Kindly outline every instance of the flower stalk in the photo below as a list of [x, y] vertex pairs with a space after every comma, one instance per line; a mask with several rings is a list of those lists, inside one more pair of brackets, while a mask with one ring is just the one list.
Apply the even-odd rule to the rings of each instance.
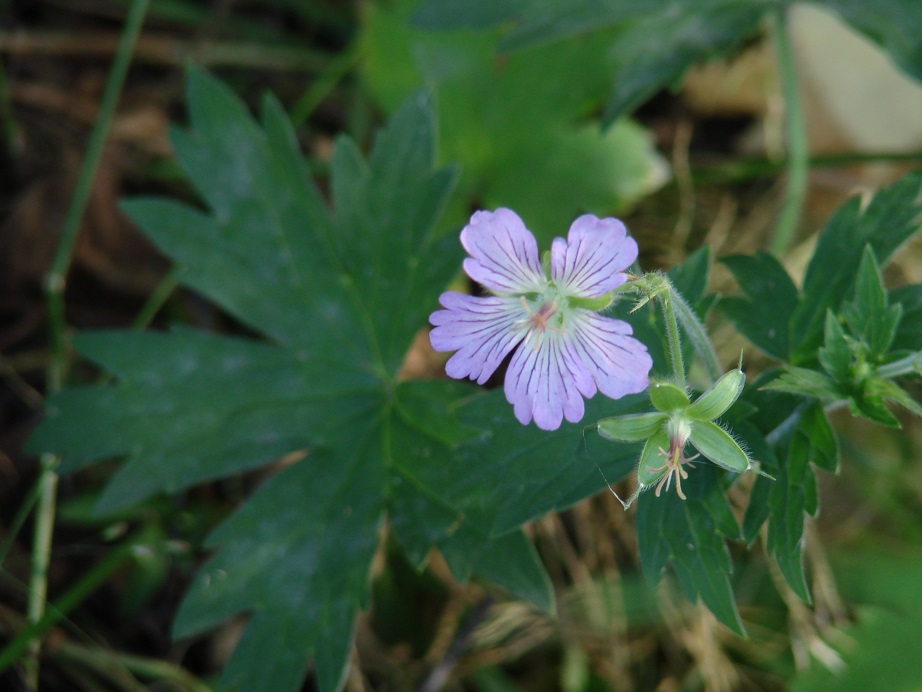
[[670, 289], [663, 297], [661, 302], [666, 331], [668, 350], [673, 377], [675, 384], [684, 390], [686, 386], [686, 376], [679, 332], [678, 323], [675, 312], [673, 298], [674, 290], [670, 283]]
[[788, 34], [787, 17], [788, 5], [782, 2], [775, 11], [773, 29], [779, 74], [784, 102], [787, 137], [787, 181], [784, 201], [779, 220], [770, 243], [770, 251], [779, 257], [786, 251], [794, 237], [806, 195], [809, 169], [809, 151], [805, 121], [798, 88], [793, 52]]

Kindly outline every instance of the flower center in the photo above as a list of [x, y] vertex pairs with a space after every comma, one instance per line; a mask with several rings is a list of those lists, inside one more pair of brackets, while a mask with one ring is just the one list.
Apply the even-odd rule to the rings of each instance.
[[[542, 301], [541, 306], [537, 311], [533, 310], [524, 296], [520, 296], [520, 300], [523, 307], [527, 313], [528, 316], [516, 322], [523, 328], [542, 334], [545, 330], [549, 330], [562, 334], [567, 331], [561, 327], [552, 325], [550, 321], [553, 316], [558, 313], [558, 302], [549, 300], [546, 298]], [[558, 324], [562, 324], [562, 320], [558, 319]]]

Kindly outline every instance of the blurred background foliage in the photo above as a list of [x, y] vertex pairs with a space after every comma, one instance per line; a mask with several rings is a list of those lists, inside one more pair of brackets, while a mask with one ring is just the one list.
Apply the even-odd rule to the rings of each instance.
[[[470, 206], [488, 208], [507, 206], [516, 210], [544, 247], [580, 213], [623, 213], [636, 201], [659, 187], [667, 179], [668, 167], [652, 145], [652, 137], [635, 123], [626, 119], [603, 131], [596, 118], [609, 88], [613, 36], [611, 31], [596, 32], [579, 41], [532, 47], [501, 57], [496, 53], [501, 31], [429, 31], [411, 26], [410, 20], [419, 3], [412, 0], [387, 6], [368, 5], [360, 43], [364, 49], [361, 74], [372, 96], [389, 112], [415, 90], [426, 85], [436, 96], [440, 161], [461, 163], [461, 181], [456, 196], [462, 214]], [[536, 176], [540, 170], [553, 171], [552, 175]]]
[[[765, 248], [783, 198], [783, 111], [770, 34], [763, 23], [724, 58], [700, 65], [647, 96], [631, 115], [601, 128], [619, 60], [617, 26], [558, 43], [537, 42], [508, 52], [510, 36], [500, 28], [424, 30], [410, 21], [418, 4], [410, 1], [158, 0], [152, 1], [80, 230], [66, 295], [67, 323], [74, 330], [151, 322], [156, 330], [177, 322], [237, 335], [249, 330], [187, 289], [176, 289], [168, 264], [117, 208], [122, 195], [153, 192], [193, 201], [196, 195], [179, 176], [168, 139], [168, 123], [184, 121], [182, 66], [189, 61], [212, 70], [253, 105], [267, 88], [277, 94], [324, 189], [334, 137], [345, 132], [368, 150], [375, 128], [414, 90], [424, 85], [435, 95], [439, 164], [461, 163], [460, 182], [442, 222], [458, 228], [472, 209], [505, 205], [517, 209], [545, 246], [580, 211], [622, 216], [641, 246], [643, 268], [672, 267], [706, 244], [715, 257]], [[912, 647], [922, 636], [922, 431], [917, 420], [903, 416], [900, 436], [837, 413], [833, 419], [843, 453], [840, 475], [818, 472], [822, 512], [807, 527], [806, 561], [815, 603], [807, 606], [796, 597], [761, 551], [734, 550], [734, 587], [750, 637], [737, 638], [666, 579], [653, 594], [638, 569], [634, 516], [605, 494], [535, 521], [527, 528], [553, 583], [559, 609], [553, 617], [486, 584], [458, 584], [438, 555], [419, 573], [390, 540], [374, 557], [372, 607], [360, 616], [347, 689], [664, 689], [916, 690], [922, 687], [922, 669]], [[9, 641], [23, 628], [31, 523], [21, 521], [37, 472], [21, 445], [40, 417], [49, 351], [42, 289], [125, 15], [128, 0], [13, 0], [0, 6], [0, 111], [3, 139], [0, 149], [0, 523], [4, 561], [0, 579], [0, 636]], [[111, 566], [50, 634], [42, 659], [42, 689], [200, 689], [213, 682], [243, 628], [240, 619], [196, 638], [174, 641], [168, 636], [179, 602], [204, 554], [203, 538], [273, 470], [253, 471], [100, 517], [90, 510], [116, 466], [100, 464], [63, 479], [49, 587], [52, 602], [93, 572], [127, 538], [162, 544], [165, 549]], [[905, 68], [922, 8], [892, 0], [877, 20], [856, 3], [828, 2], [873, 28], [891, 57], [822, 8], [798, 4], [790, 21], [812, 158], [806, 203], [792, 248], [780, 260], [799, 279], [823, 223], [849, 193], [873, 191], [922, 160], [922, 90]], [[887, 267], [889, 286], [922, 282], [922, 247], [917, 239]], [[408, 377], [437, 377], [442, 362], [420, 337], [403, 364]], [[734, 362], [743, 344], [728, 325], [711, 324], [723, 363]], [[74, 361], [70, 381], [87, 382], [98, 376], [91, 364]], [[731, 276], [716, 265], [709, 290], [733, 292]], [[21, 674], [14, 667], [4, 672], [0, 687], [18, 689]], [[740, 516], [749, 478], [730, 490]], [[746, 372], [756, 376], [761, 363], [753, 350]]]

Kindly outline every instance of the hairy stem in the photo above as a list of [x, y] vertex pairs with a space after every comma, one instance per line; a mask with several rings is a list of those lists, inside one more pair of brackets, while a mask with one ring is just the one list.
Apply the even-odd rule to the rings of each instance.
[[669, 299], [673, 303], [676, 316], [686, 335], [690, 340], [696, 352], [703, 364], [711, 382], [715, 382], [721, 376], [721, 370], [715, 349], [704, 325], [684, 298], [670, 282], [669, 289]]
[[686, 385], [686, 376], [677, 320], [674, 307], [674, 298], [675, 292], [671, 289], [664, 295], [661, 302], [662, 306], [667, 337], [669, 356], [675, 384], [684, 389]]

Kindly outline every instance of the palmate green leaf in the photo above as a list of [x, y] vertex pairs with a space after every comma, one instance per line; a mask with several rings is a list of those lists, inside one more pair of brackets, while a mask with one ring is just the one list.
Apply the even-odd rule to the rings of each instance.
[[98, 459], [127, 455], [127, 461], [113, 477], [101, 495], [97, 509], [101, 512], [116, 511], [159, 492], [176, 492], [202, 482], [264, 464], [288, 452], [336, 441], [342, 426], [358, 425], [378, 407], [375, 381], [359, 370], [335, 370], [322, 360], [306, 360], [298, 354], [271, 345], [220, 336], [183, 328], [167, 333], [98, 332], [78, 335], [73, 342], [82, 353], [118, 376], [116, 384], [68, 389], [51, 401], [47, 417], [30, 443], [33, 448], [52, 448], [64, 455], [61, 472], [70, 473]]
[[[922, 172], [914, 172], [878, 192], [864, 210], [857, 196], [841, 206], [825, 226], [808, 268], [800, 294], [779, 262], [763, 252], [752, 256], [732, 256], [723, 260], [739, 283], [743, 295], [722, 298], [717, 308], [729, 317], [741, 332], [768, 355], [798, 365], [813, 362], [828, 333], [827, 311], [838, 314], [848, 300], [853, 302], [857, 291], [861, 297], [863, 314], [877, 316], [855, 323], [878, 349], [892, 329], [895, 339], [903, 331], [911, 333], [913, 328], [897, 317], [895, 304], [882, 314], [870, 305], [872, 288], [871, 266], [859, 275], [865, 250], [884, 264], [900, 246], [919, 229], [922, 206]], [[834, 379], [840, 380], [841, 368], [835, 367]], [[828, 350], [833, 344], [826, 338], [827, 357], [833, 355]], [[838, 344], [834, 354], [845, 354]], [[840, 358], [832, 358], [841, 367]]]
[[424, 83], [433, 91], [438, 112], [440, 159], [462, 163], [459, 187], [464, 198], [457, 214], [466, 213], [469, 198], [483, 208], [514, 207], [545, 248], [580, 213], [610, 214], [656, 188], [665, 179], [667, 166], [654, 149], [649, 134], [634, 122], [623, 121], [604, 131], [586, 117], [604, 101], [612, 62], [607, 35], [592, 36], [578, 42], [532, 48], [498, 59], [495, 54], [499, 33], [446, 32], [432, 33], [410, 26], [409, 17], [417, 0], [403, 0], [394, 4], [370, 6], [364, 16], [362, 74], [371, 93], [389, 110]]
[[746, 444], [751, 455], [774, 480], [760, 476], [756, 478], [743, 521], [743, 538], [748, 543], [754, 542], [765, 520], [769, 522], [767, 547], [790, 585], [805, 601], [810, 599], [803, 568], [803, 536], [804, 512], [814, 515], [818, 509], [815, 477], [811, 464], [830, 472], [838, 470], [838, 447], [835, 435], [827, 420], [821, 404], [815, 401], [805, 401], [772, 387], [778, 379], [778, 371], [770, 371], [762, 374], [752, 387], [747, 388], [742, 398], [754, 407], [754, 414], [744, 421], [733, 423], [733, 430]]
[[439, 2], [424, 2], [413, 16], [413, 24], [425, 28], [450, 30], [461, 29], [488, 29], [500, 24], [517, 20], [530, 9], [533, 4], [530, 0], [443, 0]]
[[[495, 536], [507, 535], [522, 524], [553, 510], [563, 509], [605, 488], [607, 480], [613, 483], [627, 475], [635, 466], [640, 449], [638, 445], [614, 444], [599, 437], [591, 428], [594, 421], [607, 416], [640, 411], [646, 404], [646, 396], [636, 394], [614, 402], [599, 395], [587, 402], [583, 424], [564, 423], [557, 431], [547, 432], [519, 425], [501, 390], [470, 398], [457, 412], [462, 424], [484, 432], [480, 437], [451, 448], [431, 437], [423, 447], [408, 448], [396, 456], [400, 481], [394, 480], [394, 489], [404, 507], [424, 507], [433, 504], [440, 508], [430, 513], [442, 512], [439, 520], [419, 521], [415, 515], [425, 510], [415, 510], [392, 517], [395, 529], [412, 560], [420, 563], [431, 545], [454, 539], [461, 515], [478, 524], [484, 533]], [[404, 387], [424, 387], [426, 383], [404, 383]]]
[[813, 513], [809, 510], [816, 507], [817, 495], [815, 476], [809, 465], [809, 438], [798, 430], [792, 436], [785, 461], [778, 473], [775, 482], [771, 487], [769, 500], [771, 508], [769, 520], [768, 548], [789, 585], [804, 601], [811, 602], [811, 597], [804, 570], [802, 541], [804, 526], [804, 512]]
[[887, 292], [875, 257], [871, 248], [867, 248], [862, 258], [856, 281], [854, 300], [844, 308], [843, 315], [852, 335], [864, 344], [868, 358], [874, 362], [881, 360], [887, 353], [895, 335], [902, 316], [902, 308], [899, 304], [889, 305]]
[[766, 390], [817, 398], [829, 401], [836, 401], [847, 397], [847, 393], [839, 389], [835, 381], [825, 374], [814, 370], [792, 366], [787, 366], [780, 376], [765, 385]]
[[313, 658], [319, 690], [337, 689], [351, 642], [357, 608], [367, 605], [369, 570], [384, 509], [382, 491], [385, 472], [374, 437], [378, 431], [371, 429], [348, 450], [338, 449], [335, 455], [324, 451], [285, 468], [264, 483], [248, 502], [208, 538], [208, 546], [219, 552], [197, 575], [177, 614], [173, 629], [176, 636], [190, 635], [217, 625], [237, 613], [252, 613], [244, 633], [222, 675], [222, 686], [228, 689], [255, 690], [259, 689], [290, 690], [298, 688]]
[[902, 306], [902, 317], [895, 333], [892, 348], [897, 351], [917, 351], [922, 350], [922, 284], [914, 284], [895, 288], [889, 292], [889, 303], [898, 304]]
[[[748, 546], [755, 541], [762, 526], [770, 514], [770, 497], [772, 486], [776, 481], [764, 475], [758, 475], [754, 482], [741, 526], [742, 538]], [[732, 428], [734, 435], [742, 440], [747, 451], [753, 460], [759, 464], [760, 469], [776, 479], [779, 466], [778, 459], [773, 448], [766, 440], [764, 434], [748, 421], [733, 422]]]
[[[730, 413], [741, 410], [750, 412], [743, 421], [732, 417], [729, 422], [734, 434], [740, 438], [754, 461], [768, 474], [777, 479], [788, 440], [797, 421], [813, 403], [803, 398], [799, 387], [793, 394], [774, 388], [775, 383], [784, 376], [780, 370], [768, 370], [761, 373], [751, 385], [745, 388], [741, 397]], [[743, 539], [749, 545], [757, 538], [759, 531], [772, 512], [771, 494], [776, 481], [760, 475], [756, 477], [742, 524]], [[814, 371], [804, 369], [807, 376], [820, 374]]]
[[819, 468], [831, 473], [839, 472], [839, 455], [837, 439], [822, 407], [814, 405], [806, 409], [801, 418], [801, 427], [805, 430], [809, 430], [810, 452], [810, 462]]
[[[583, 424], [564, 423], [558, 431], [546, 432], [518, 424], [501, 390], [467, 398], [458, 410], [458, 421], [467, 428], [483, 431], [479, 437], [451, 447], [434, 437], [424, 440], [408, 434], [406, 428], [417, 423], [392, 419], [389, 434], [395, 450], [391, 482], [392, 502], [401, 509], [390, 516], [394, 532], [413, 563], [421, 565], [432, 547], [438, 547], [455, 575], [463, 579], [473, 573], [487, 578], [544, 609], [553, 610], [551, 588], [530, 544], [517, 527], [552, 510], [561, 510], [605, 488], [607, 481], [618, 482], [635, 467], [639, 445], [615, 445], [601, 440]], [[585, 420], [592, 421], [608, 415], [638, 411], [645, 403], [645, 397], [636, 394], [615, 402], [599, 396], [587, 402]], [[408, 382], [400, 388], [428, 387], [432, 383]], [[405, 395], [398, 391], [398, 401]]]
[[810, 464], [833, 472], [838, 466], [838, 449], [834, 434], [820, 405], [814, 404], [802, 413], [790, 437], [784, 459], [777, 470], [776, 480], [771, 483], [769, 490], [769, 525], [767, 545], [769, 552], [774, 558], [789, 585], [802, 599], [809, 602], [811, 598], [804, 571], [803, 558], [803, 544], [804, 512], [814, 516], [819, 508], [815, 476]]
[[732, 564], [725, 539], [739, 539], [740, 532], [728, 503], [719, 470], [708, 464], [702, 464], [689, 471], [689, 478], [682, 484], [688, 499], [683, 501], [673, 492], [665, 492], [658, 498], [647, 492], [637, 500], [637, 526], [639, 553], [644, 572], [651, 584], [656, 585], [667, 567], [671, 566], [690, 601], [700, 598], [722, 623], [738, 634], [744, 635], [745, 631], [737, 610], [729, 578], [732, 572]]
[[837, 385], [847, 387], [851, 384], [853, 359], [855, 355], [852, 346], [852, 342], [846, 336], [842, 326], [831, 310], [826, 313], [824, 329], [824, 344], [817, 352], [818, 359], [822, 367]]
[[853, 197], [839, 208], [823, 229], [805, 275], [800, 302], [792, 317], [790, 332], [793, 338], [791, 363], [800, 364], [811, 360], [822, 343], [826, 310], [838, 312], [843, 302], [854, 295], [853, 287], [865, 248], [870, 247], [881, 266], [885, 265], [895, 251], [919, 229], [922, 211], [922, 171], [916, 171], [905, 176], [891, 185], [878, 191], [863, 210], [859, 198]]
[[765, 353], [779, 360], [786, 360], [789, 350], [788, 324], [798, 302], [797, 288], [784, 268], [772, 255], [761, 251], [751, 256], [737, 255], [720, 259], [731, 272], [739, 285], [743, 295], [722, 297], [717, 305], [717, 309], [728, 317], [740, 332]]
[[[121, 456], [126, 459], [101, 496], [97, 509], [109, 512], [160, 492], [171, 492], [283, 458], [286, 464], [208, 539], [216, 554], [202, 570], [179, 611], [174, 631], [181, 636], [200, 632], [235, 614], [249, 614], [249, 624], [225, 671], [221, 685], [243, 689], [295, 689], [312, 659], [320, 689], [336, 689], [344, 673], [357, 609], [367, 602], [368, 572], [382, 522], [407, 512], [394, 489], [404, 466], [434, 461], [405, 458], [431, 442], [451, 449], [481, 434], [453, 416], [471, 395], [446, 383], [396, 383], [402, 357], [432, 308], [432, 299], [458, 269], [460, 244], [434, 237], [432, 229], [452, 184], [451, 172], [433, 171], [434, 137], [430, 103], [416, 96], [394, 115], [366, 162], [346, 140], [339, 143], [332, 165], [333, 208], [330, 212], [311, 183], [283, 111], [273, 99], [265, 100], [260, 127], [226, 88], [203, 72], [189, 73], [190, 130], [173, 133], [177, 154], [208, 211], [161, 199], [132, 200], [124, 208], [160, 248], [178, 263], [182, 281], [270, 340], [266, 343], [178, 328], [164, 334], [113, 332], [78, 335], [75, 346], [117, 377], [113, 383], [66, 390], [50, 402], [48, 416], [29, 443], [32, 450], [62, 453], [64, 471], [73, 471], [98, 460]], [[547, 577], [520, 531], [494, 536], [492, 515], [478, 524], [454, 512], [455, 553], [469, 551], [461, 573], [483, 572], [506, 587], [547, 607], [550, 601]], [[412, 516], [424, 523], [437, 523], [441, 515], [428, 509]], [[513, 557], [514, 564], [495, 559], [502, 554]]]
[[[99, 511], [113, 511], [160, 492], [171, 492], [281, 459], [276, 471], [207, 541], [216, 554], [201, 571], [179, 609], [175, 634], [193, 635], [237, 614], [250, 616], [247, 627], [223, 674], [223, 688], [296, 689], [312, 662], [319, 689], [334, 690], [343, 680], [357, 609], [367, 606], [369, 569], [383, 522], [387, 521], [413, 561], [421, 565], [433, 547], [440, 549], [457, 577], [482, 576], [549, 611], [554, 608], [550, 583], [520, 525], [548, 511], [569, 506], [626, 475], [637, 460], [634, 447], [606, 443], [576, 423], [549, 434], [519, 425], [501, 391], [486, 394], [457, 382], [399, 382], [397, 376], [405, 351], [460, 262], [460, 245], [453, 233], [447, 240], [433, 236], [436, 218], [451, 185], [451, 175], [431, 169], [435, 146], [430, 103], [421, 96], [408, 101], [381, 133], [367, 162], [347, 140], [339, 141], [331, 168], [333, 208], [329, 211], [310, 181], [281, 108], [267, 99], [260, 128], [227, 89], [201, 71], [189, 73], [190, 131], [175, 133], [176, 151], [208, 211], [161, 199], [133, 200], [124, 207], [167, 255], [177, 260], [183, 281], [269, 340], [264, 342], [180, 328], [166, 333], [105, 332], [77, 335], [75, 346], [116, 377], [111, 383], [66, 390], [50, 402], [49, 414], [30, 442], [31, 450], [61, 452], [66, 472], [117, 456], [125, 459], [99, 500]], [[640, 410], [646, 398], [638, 395], [614, 402], [599, 396], [587, 403], [587, 420]]]

